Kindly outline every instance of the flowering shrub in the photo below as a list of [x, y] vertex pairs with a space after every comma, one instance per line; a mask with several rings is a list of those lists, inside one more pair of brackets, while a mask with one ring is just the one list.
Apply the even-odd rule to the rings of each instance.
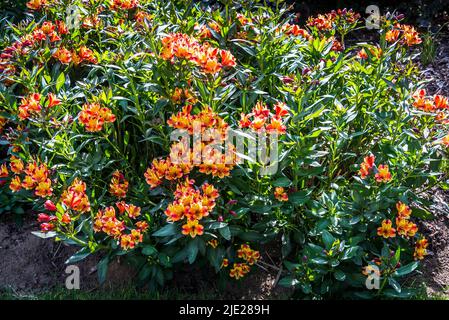
[[[35, 19], [11, 26], [7, 32], [9, 41], [0, 54], [0, 140], [9, 155], [0, 166], [0, 196], [32, 203], [42, 227], [37, 235], [81, 247], [68, 263], [76, 262], [99, 250], [105, 253], [97, 268], [101, 282], [105, 279], [108, 263], [116, 256], [125, 256], [139, 269], [139, 279], [155, 288], [172, 278], [176, 266], [183, 263], [207, 262], [223, 279], [240, 281], [263, 260], [263, 244], [279, 242], [285, 270], [279, 284], [296, 287], [299, 297], [376, 296], [404, 297], [411, 293], [401, 287], [399, 278], [415, 270], [428, 253], [428, 242], [419, 232], [416, 220], [431, 217], [425, 191], [444, 183], [448, 142], [447, 123], [448, 99], [439, 95], [431, 97], [421, 88], [417, 66], [410, 60], [421, 40], [416, 30], [396, 17], [383, 19], [378, 43], [349, 46], [344, 42], [351, 30], [360, 27], [360, 15], [350, 10], [340, 10], [310, 18], [304, 27], [293, 23], [285, 10], [276, 11], [251, 1], [225, 2], [214, 11], [191, 1], [99, 0], [94, 1], [34, 0], [26, 4]], [[257, 160], [256, 154], [242, 155], [237, 142], [229, 144], [226, 153], [214, 146], [228, 142], [233, 127], [241, 138], [268, 132], [268, 150], [277, 157], [275, 173], [266, 171], [266, 162]], [[374, 272], [380, 279], [380, 290], [369, 291], [365, 285]], [[172, 132], [183, 131], [184, 137], [173, 142]], [[198, 134], [203, 138], [192, 145], [188, 137]], [[69, 5], [75, 5], [75, 14], [67, 15]]]

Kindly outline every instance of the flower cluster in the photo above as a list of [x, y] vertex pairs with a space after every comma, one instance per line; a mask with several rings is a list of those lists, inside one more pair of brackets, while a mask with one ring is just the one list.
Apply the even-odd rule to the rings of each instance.
[[[148, 229], [148, 223], [142, 220], [135, 223], [135, 228], [131, 229], [129, 233], [123, 233], [126, 229], [125, 221], [118, 218], [115, 208], [112, 205], [102, 210], [99, 210], [95, 218], [93, 226], [95, 232], [102, 232], [116, 240], [119, 241], [121, 247], [125, 250], [133, 249], [137, 245], [143, 241], [143, 235]], [[115, 203], [121, 216], [125, 214], [131, 219], [135, 219], [140, 216], [141, 208], [132, 204], [127, 204], [123, 202]]]
[[241, 113], [241, 119], [239, 122], [239, 126], [242, 128], [250, 128], [256, 132], [265, 131], [270, 133], [285, 134], [286, 132], [285, 117], [289, 115], [289, 113], [285, 104], [280, 102], [274, 105], [274, 115], [266, 105], [259, 101], [253, 108], [251, 113], [247, 114]]
[[307, 25], [310, 27], [315, 27], [320, 31], [324, 31], [333, 29], [333, 24], [339, 25], [340, 24], [353, 24], [357, 23], [358, 19], [360, 18], [360, 14], [356, 13], [351, 9], [347, 10], [346, 8], [344, 9], [333, 10], [329, 13], [325, 14], [320, 14], [315, 17], [310, 17], [307, 21]]
[[288, 201], [288, 195], [284, 188], [282, 187], [276, 187], [274, 193], [275, 198], [279, 201], [284, 201], [282, 202]]
[[234, 263], [233, 266], [233, 268], [231, 269], [229, 274], [231, 278], [235, 278], [237, 280], [244, 277], [250, 271], [250, 267], [248, 264], [244, 263]]
[[64, 47], [60, 47], [54, 52], [53, 57], [60, 61], [63, 64], [68, 64], [72, 62], [74, 65], [78, 65], [84, 62], [87, 62], [93, 64], [99, 63], [93, 51], [85, 46], [81, 46], [77, 51], [74, 50], [70, 51]]
[[240, 248], [240, 249], [237, 250], [237, 254], [238, 258], [245, 260], [249, 265], [252, 265], [256, 263], [260, 259], [260, 255], [259, 251], [254, 250], [250, 248], [250, 246], [246, 244], [242, 244]]
[[216, 203], [215, 202], [219, 195], [218, 191], [210, 184], [206, 183], [201, 186], [201, 190], [196, 189], [194, 186], [195, 181], [187, 178], [184, 183], [178, 184], [176, 189], [174, 202], [169, 205], [165, 211], [165, 215], [167, 216], [167, 221], [172, 222], [180, 221], [185, 218], [187, 223], [182, 226], [182, 233], [185, 235], [189, 235], [193, 238], [197, 235], [202, 235], [204, 227], [198, 223], [203, 218], [209, 215], [214, 208]]
[[128, 190], [129, 183], [125, 178], [123, 174], [117, 170], [117, 171], [114, 172], [111, 180], [109, 192], [115, 196], [119, 198], [123, 198], [126, 197], [126, 194]]
[[209, 39], [213, 38], [213, 36], [211, 30], [219, 34], [221, 33], [221, 29], [220, 25], [216, 22], [212, 21], [207, 24], [199, 25], [198, 22], [195, 26], [196, 34], [200, 39]]
[[407, 25], [403, 25], [396, 23], [393, 29], [387, 31], [385, 35], [385, 40], [388, 42], [395, 42], [399, 39], [401, 44], [406, 44], [407, 46], [411, 46], [416, 45], [421, 43], [422, 41], [418, 33], [413, 26]]
[[196, 97], [187, 89], [177, 88], [175, 88], [173, 93], [171, 97], [172, 102], [176, 104], [187, 104], [192, 105], [196, 103], [197, 101]]
[[[413, 101], [412, 105], [416, 108], [423, 111], [428, 112], [441, 112], [445, 110], [449, 109], [449, 100], [447, 97], [440, 95], [435, 95], [432, 97], [428, 97], [425, 89], [421, 89], [416, 92], [412, 95]], [[439, 118], [444, 117], [441, 115], [439, 115]]]
[[109, 108], [105, 107], [101, 107], [100, 103], [87, 103], [83, 105], [82, 110], [79, 114], [78, 118], [81, 124], [85, 126], [87, 131], [92, 132], [97, 132], [102, 130], [105, 123], [111, 123], [117, 120], [115, 116]]
[[363, 162], [360, 165], [359, 174], [362, 179], [365, 179], [369, 175], [373, 168], [377, 169], [377, 171], [374, 176], [377, 182], [388, 182], [392, 180], [392, 176], [389, 170], [389, 166], [387, 165], [381, 164], [375, 168], [376, 166], [374, 162], [375, 158], [374, 154], [369, 156], [365, 157]]
[[[197, 115], [191, 115], [192, 106], [186, 106], [179, 112], [171, 117], [167, 122], [169, 126], [180, 130], [184, 130], [189, 134], [199, 133], [204, 138], [202, 142], [191, 149], [185, 139], [173, 144], [170, 149], [170, 157], [166, 159], [154, 160], [151, 167], [146, 170], [145, 177], [147, 182], [153, 189], [161, 184], [164, 178], [168, 180], [173, 180], [181, 178], [186, 175], [196, 166], [201, 173], [208, 174], [221, 178], [228, 176], [235, 165], [236, 159], [234, 152], [223, 153], [214, 143], [220, 142], [222, 143], [226, 140], [228, 125], [222, 118], [208, 107], [204, 107]], [[233, 151], [233, 146], [230, 146], [230, 150]]]
[[31, 0], [26, 3], [27, 8], [31, 9], [32, 10], [36, 10], [36, 11], [40, 10], [48, 4], [47, 0]]
[[53, 93], [49, 93], [44, 101], [42, 101], [42, 97], [40, 93], [32, 93], [22, 99], [18, 108], [19, 113], [18, 114], [19, 118], [23, 120], [30, 118], [31, 115], [41, 112], [43, 104], [46, 108], [51, 108], [61, 104], [61, 102]]
[[[29, 162], [25, 168], [21, 159], [12, 156], [10, 160], [10, 169], [15, 174], [10, 183], [10, 187], [11, 191], [16, 192], [20, 191], [23, 188], [27, 190], [34, 190], [35, 197], [36, 196], [44, 198], [52, 195], [53, 192], [49, 169], [45, 163], [38, 164], [36, 161]], [[8, 173], [5, 163], [4, 165], [3, 163], [0, 177], [6, 177]], [[23, 180], [21, 180], [20, 174], [24, 174]]]
[[162, 39], [162, 43], [163, 47], [161, 51], [161, 57], [165, 60], [173, 60], [174, 58], [183, 59], [190, 61], [201, 68], [204, 73], [214, 74], [219, 72], [223, 67], [233, 67], [236, 65], [235, 58], [228, 50], [221, 50], [212, 47], [208, 44], [201, 44], [194, 38], [185, 34], [179, 33], [172, 33]]
[[287, 23], [282, 26], [281, 31], [287, 35], [294, 36], [300, 36], [305, 39], [308, 40], [312, 40], [313, 38], [308, 31], [299, 27], [298, 25], [294, 24], [293, 25], [288, 23]]
[[410, 216], [412, 211], [411, 211], [410, 207], [399, 201], [396, 205], [397, 211], [396, 224], [396, 228], [397, 229], [393, 228], [393, 224], [391, 220], [384, 220], [381, 226], [377, 230], [378, 235], [387, 238], [391, 238], [396, 236], [396, 234], [407, 237], [413, 237], [417, 233], [418, 229], [417, 225], [409, 221]]
[[110, 8], [113, 10], [128, 10], [136, 8], [138, 6], [139, 2], [138, 0], [113, 0]]
[[81, 179], [75, 178], [70, 187], [64, 191], [61, 197], [61, 201], [63, 205], [67, 208], [80, 213], [90, 212], [90, 203], [88, 197], [86, 193], [86, 184]]

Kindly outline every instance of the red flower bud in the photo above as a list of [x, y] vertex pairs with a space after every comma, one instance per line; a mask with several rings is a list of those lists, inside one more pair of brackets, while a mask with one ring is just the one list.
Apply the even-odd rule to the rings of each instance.
[[40, 213], [38, 216], [38, 222], [42, 223], [47, 222], [51, 221], [50, 220], [50, 216], [44, 213]]
[[57, 209], [55, 205], [51, 200], [47, 200], [44, 205], [45, 209], [49, 211], [56, 211]]
[[50, 223], [42, 223], [40, 226], [42, 232], [46, 232], [50, 231], [54, 229], [54, 225]]

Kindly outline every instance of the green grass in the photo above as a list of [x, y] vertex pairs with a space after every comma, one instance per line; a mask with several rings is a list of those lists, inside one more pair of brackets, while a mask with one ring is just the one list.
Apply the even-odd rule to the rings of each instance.
[[215, 292], [205, 291], [194, 294], [183, 292], [176, 289], [166, 290], [156, 293], [152, 293], [145, 290], [140, 290], [133, 288], [126, 288], [119, 290], [101, 290], [101, 289], [92, 291], [70, 290], [63, 288], [58, 288], [40, 293], [19, 293], [9, 289], [0, 290], [0, 300], [195, 300], [207, 300], [220, 299], [219, 295]]
[[421, 283], [416, 289], [417, 293], [416, 294], [412, 299], [417, 300], [449, 300], [449, 296], [443, 292], [444, 291], [448, 292], [449, 287], [446, 287], [442, 292], [440, 292], [429, 294], [426, 286], [425, 283]]

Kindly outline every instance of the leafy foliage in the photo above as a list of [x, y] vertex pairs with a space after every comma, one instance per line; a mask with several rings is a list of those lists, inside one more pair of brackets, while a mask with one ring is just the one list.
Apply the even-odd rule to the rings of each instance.
[[[421, 87], [410, 47], [422, 42], [413, 27], [399, 24], [398, 18], [383, 19], [378, 44], [345, 45], [345, 36], [360, 26], [358, 14], [346, 9], [311, 18], [305, 27], [292, 24], [287, 9], [265, 7], [257, 1], [225, 1], [213, 9], [192, 1], [94, 1], [31, 1], [35, 20], [17, 25], [9, 24], [10, 35], [1, 58], [0, 92], [2, 141], [9, 155], [2, 168], [0, 196], [15, 201], [27, 199], [40, 211], [41, 232], [35, 234], [81, 247], [68, 263], [79, 261], [99, 250], [106, 252], [97, 269], [100, 282], [107, 278], [107, 265], [115, 256], [124, 255], [139, 269], [138, 279], [154, 289], [173, 277], [173, 269], [183, 263], [207, 263], [224, 279], [243, 277], [263, 259], [255, 248], [274, 242], [282, 244], [282, 258], [287, 272], [279, 284], [296, 287], [299, 297], [371, 297], [375, 296], [406, 297], [411, 293], [401, 288], [399, 278], [413, 272], [427, 253], [427, 242], [418, 232], [415, 219], [431, 217], [423, 193], [443, 183], [447, 172], [446, 147], [449, 143], [444, 122], [448, 106], [444, 96], [428, 97]], [[166, 160], [177, 144], [169, 140], [173, 128], [190, 128], [193, 119], [209, 119], [207, 126], [265, 128], [279, 133], [279, 161], [276, 175], [261, 175], [263, 164], [249, 161], [236, 165], [176, 165]], [[379, 273], [380, 290], [368, 291], [365, 285], [371, 269]], [[80, 16], [79, 27], [64, 9], [76, 4]]]

